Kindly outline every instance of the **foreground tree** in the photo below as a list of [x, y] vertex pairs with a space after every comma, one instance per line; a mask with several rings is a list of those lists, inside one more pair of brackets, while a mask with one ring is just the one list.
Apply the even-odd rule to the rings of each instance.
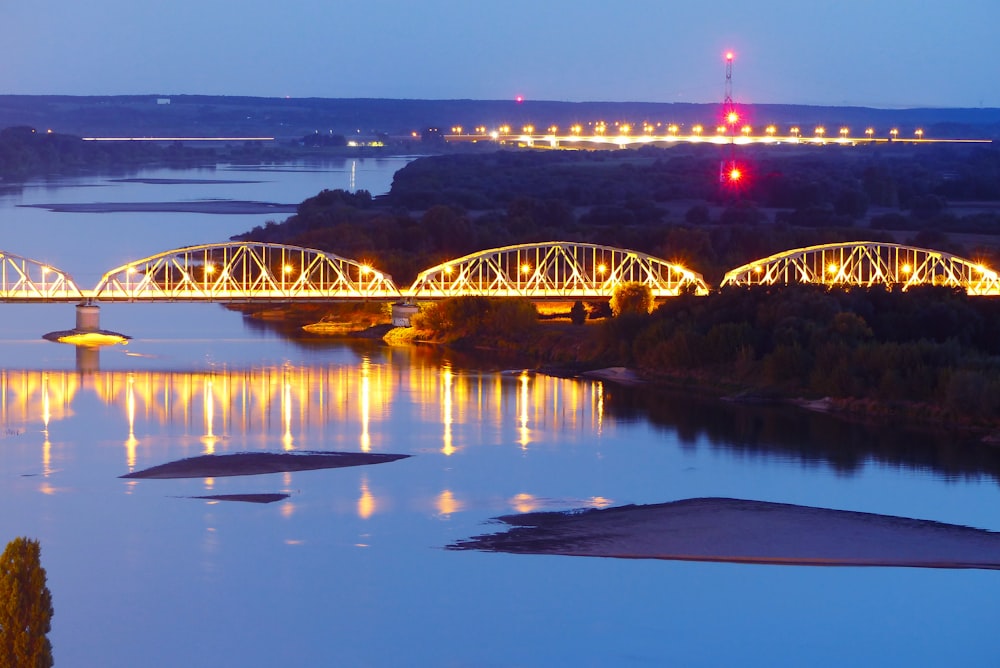
[[51, 645], [47, 637], [50, 628], [53, 611], [51, 595], [46, 583], [46, 573], [40, 562], [40, 543], [20, 536], [9, 543], [0, 558], [0, 668], [50, 668], [53, 664]]

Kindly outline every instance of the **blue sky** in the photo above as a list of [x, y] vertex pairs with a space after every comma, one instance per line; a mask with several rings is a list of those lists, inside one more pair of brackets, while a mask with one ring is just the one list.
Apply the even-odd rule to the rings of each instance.
[[520, 94], [529, 99], [590, 101], [712, 102], [723, 96], [725, 49], [735, 51], [734, 97], [741, 102], [855, 105], [881, 107], [1000, 107], [995, 35], [1000, 26], [1000, 1], [846, 0], [831, 3], [634, 0], [623, 5], [595, 0], [509, 0], [503, 3], [450, 0], [240, 0], [0, 0], [0, 94], [211, 94], [269, 96], [508, 99]]

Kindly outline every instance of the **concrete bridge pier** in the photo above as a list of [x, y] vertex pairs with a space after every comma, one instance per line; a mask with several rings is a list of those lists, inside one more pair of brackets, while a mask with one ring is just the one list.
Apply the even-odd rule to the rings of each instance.
[[47, 333], [43, 335], [44, 339], [52, 341], [86, 347], [95, 347], [113, 344], [126, 343], [131, 337], [115, 332], [107, 331], [100, 328], [100, 311], [99, 306], [90, 301], [85, 301], [76, 305], [76, 325], [74, 329]]
[[96, 332], [100, 330], [100, 310], [98, 306], [89, 302], [82, 302], [76, 306], [76, 331], [81, 332]]
[[393, 327], [409, 327], [412, 323], [412, 317], [419, 311], [419, 307], [411, 302], [405, 301], [393, 303], [391, 307], [391, 315]]

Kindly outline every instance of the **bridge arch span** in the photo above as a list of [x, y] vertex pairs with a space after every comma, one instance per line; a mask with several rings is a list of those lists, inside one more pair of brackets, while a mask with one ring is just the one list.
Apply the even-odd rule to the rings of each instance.
[[898, 286], [904, 290], [915, 285], [937, 285], [964, 289], [969, 295], [1000, 295], [1000, 279], [997, 272], [981, 264], [944, 252], [892, 243], [859, 241], [818, 245], [789, 250], [745, 264], [726, 273], [721, 285], [770, 285], [796, 283], [808, 283], [832, 286], [849, 286], [870, 287], [875, 285]]
[[400, 294], [389, 275], [363, 263], [314, 249], [287, 245], [251, 242], [230, 242], [183, 247], [132, 261], [105, 272], [93, 293], [94, 298], [101, 300], [160, 300], [235, 301], [248, 300], [299, 301], [331, 299], [397, 298]]
[[630, 282], [638, 282], [650, 287], [654, 297], [670, 297], [689, 289], [701, 294], [708, 294], [708, 288], [701, 275], [682, 266], [639, 252], [594, 244], [559, 241], [521, 244], [480, 251], [439, 264], [420, 273], [408, 291], [408, 296], [415, 299], [478, 295], [502, 297], [525, 297], [533, 299], [578, 299], [610, 297], [618, 285]]
[[42, 262], [0, 250], [0, 299], [11, 301], [28, 300], [34, 301], [47, 299], [64, 300], [75, 300], [83, 298], [83, 293], [67, 273]]

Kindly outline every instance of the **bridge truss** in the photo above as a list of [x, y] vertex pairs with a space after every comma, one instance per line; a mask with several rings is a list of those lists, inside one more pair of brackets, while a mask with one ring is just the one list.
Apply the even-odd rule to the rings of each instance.
[[67, 274], [43, 263], [0, 250], [0, 299], [7, 301], [70, 300], [80, 300], [83, 296], [81, 291]]
[[654, 297], [675, 296], [686, 289], [701, 294], [708, 294], [708, 288], [701, 275], [675, 264], [638, 252], [594, 244], [567, 242], [545, 242], [534, 244], [521, 244], [481, 251], [437, 265], [420, 273], [408, 291], [408, 297], [414, 299], [477, 295], [504, 297], [518, 296], [533, 299], [577, 299], [610, 297], [618, 285], [634, 281], [649, 286]]
[[866, 242], [862, 241], [819, 245], [785, 251], [744, 265], [728, 272], [721, 285], [768, 285], [798, 283], [809, 283], [833, 286], [851, 286], [870, 287], [875, 285], [898, 286], [904, 290], [915, 285], [935, 285], [961, 288], [971, 295], [1000, 295], [1000, 281], [996, 272], [980, 264], [944, 252], [890, 243]]
[[101, 300], [190, 300], [197, 301], [286, 300], [395, 298], [400, 294], [390, 276], [362, 263], [318, 250], [284, 245], [249, 242], [235, 242], [184, 247], [133, 261], [106, 272], [93, 292], [93, 298]]

